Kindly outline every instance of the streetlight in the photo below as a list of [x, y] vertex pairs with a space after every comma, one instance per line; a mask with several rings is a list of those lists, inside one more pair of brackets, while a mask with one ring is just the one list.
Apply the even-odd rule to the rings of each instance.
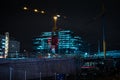
[[34, 9], [34, 12], [38, 12], [38, 10], [36, 9]]
[[41, 13], [44, 14], [45, 14], [45, 11], [42, 10]]
[[43, 10], [40, 10], [36, 9], [36, 8], [32, 10], [25, 6], [24, 5], [23, 10], [27, 10], [37, 13], [45, 14], [47, 12]]
[[51, 48], [52, 52], [53, 53], [57, 53], [58, 51], [57, 52], [58, 48], [57, 50], [58, 46], [58, 38], [57, 25], [57, 20], [59, 16], [60, 18], [60, 15], [55, 15], [54, 17], [53, 15], [54, 24], [52, 33], [51, 37], [52, 35], [52, 50]]
[[45, 11], [43, 10], [34, 9], [34, 12], [37, 13], [45, 14]]
[[26, 6], [22, 8], [25, 10], [29, 10], [28, 9]]
[[54, 22], [54, 23], [53, 31], [56, 31], [57, 27], [56, 25], [57, 21], [58, 16], [57, 18], [57, 16], [53, 16]]

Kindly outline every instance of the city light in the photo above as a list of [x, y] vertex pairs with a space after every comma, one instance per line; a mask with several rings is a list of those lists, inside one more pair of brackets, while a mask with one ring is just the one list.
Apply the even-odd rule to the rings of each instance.
[[57, 17], [60, 17], [60, 15], [57, 15]]
[[25, 10], [29, 10], [28, 9], [26, 6], [22, 8]]
[[54, 16], [53, 19], [56, 20], [57, 20], [57, 16]]
[[[44, 14], [46, 13], [47, 12], [42, 9], [40, 10], [36, 8], [35, 9], [31, 9], [25, 6], [24, 5], [23, 10], [28, 10], [32, 12], [43, 14]], [[59, 15], [58, 14], [58, 16], [59, 16]]]
[[59, 18], [57, 16], [53, 16], [54, 24], [53, 31], [56, 31], [57, 27], [57, 24], [56, 26], [57, 22], [57, 18]]
[[44, 14], [46, 12], [42, 10], [41, 13]]
[[38, 12], [38, 10], [36, 9], [34, 9], [34, 12]]

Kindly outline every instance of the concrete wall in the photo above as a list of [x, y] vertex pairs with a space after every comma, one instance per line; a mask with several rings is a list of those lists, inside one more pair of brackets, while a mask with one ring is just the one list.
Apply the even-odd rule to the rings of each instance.
[[28, 79], [40, 78], [40, 73], [42, 77], [51, 76], [55, 76], [55, 73], [73, 74], [77, 73], [76, 72], [76, 65], [74, 59], [70, 58], [46, 58], [38, 59], [34, 58], [34, 59], [29, 58], [27, 59], [0, 59], [0, 80], [10, 80], [10, 75], [11, 73], [12, 80], [25, 80], [25, 78]]

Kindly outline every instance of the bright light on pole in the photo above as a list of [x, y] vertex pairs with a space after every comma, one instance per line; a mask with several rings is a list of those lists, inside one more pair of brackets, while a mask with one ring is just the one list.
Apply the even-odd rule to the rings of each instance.
[[60, 17], [60, 15], [57, 15], [57, 17]]
[[36, 9], [34, 9], [34, 12], [38, 12], [38, 10]]
[[41, 13], [44, 14], [46, 12], [42, 10]]
[[53, 19], [56, 20], [57, 20], [57, 16], [54, 16]]
[[56, 26], [58, 16], [57, 18], [57, 16], [53, 16], [54, 22], [54, 26], [53, 31], [56, 31], [57, 27]]
[[29, 10], [28, 9], [26, 6], [22, 8], [25, 10]]
[[58, 19], [57, 15], [55, 16], [53, 16], [54, 24], [53, 30], [52, 33], [52, 53], [57, 53], [56, 50], [57, 52], [58, 43], [57, 45], [58, 41], [58, 37], [57, 26], [57, 19]]

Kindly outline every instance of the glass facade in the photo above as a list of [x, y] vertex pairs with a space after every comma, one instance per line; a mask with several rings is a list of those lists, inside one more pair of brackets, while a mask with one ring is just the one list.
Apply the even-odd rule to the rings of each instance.
[[83, 48], [84, 44], [83, 46], [83, 41], [81, 37], [75, 35], [72, 31], [68, 30], [61, 30], [53, 34], [57, 35], [58, 41], [58, 43], [54, 46], [58, 45], [57, 46], [55, 53], [52, 46], [52, 40], [53, 40], [52, 36], [52, 32], [42, 32], [40, 36], [38, 37], [33, 38], [33, 48], [34, 52], [46, 54], [44, 53], [51, 53], [66, 54], [72, 54], [79, 53], [83, 50], [80, 48]]

